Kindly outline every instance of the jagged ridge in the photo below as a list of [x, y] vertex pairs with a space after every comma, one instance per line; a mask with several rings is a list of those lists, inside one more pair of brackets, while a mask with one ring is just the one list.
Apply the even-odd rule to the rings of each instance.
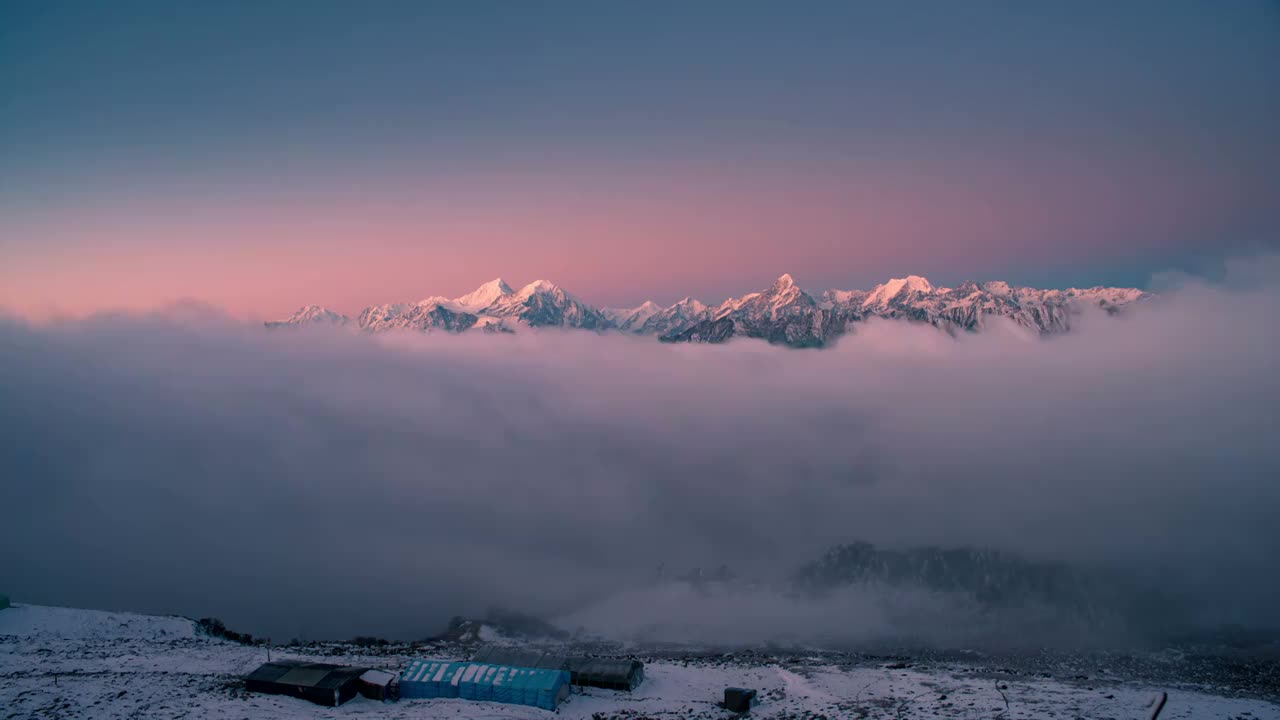
[[433, 296], [419, 302], [376, 305], [364, 309], [355, 320], [316, 305], [306, 306], [284, 320], [265, 323], [268, 328], [351, 324], [368, 333], [397, 330], [461, 332], [466, 331], [511, 332], [520, 327], [554, 327], [617, 331], [658, 337], [665, 342], [723, 342], [734, 337], [749, 337], [794, 347], [821, 347], [852, 330], [858, 323], [874, 317], [928, 324], [952, 333], [981, 331], [992, 318], [1004, 318], [1041, 335], [1067, 332], [1084, 307], [1094, 305], [1112, 314], [1150, 295], [1137, 289], [1097, 287], [1086, 289], [1048, 290], [1013, 286], [1003, 282], [966, 282], [955, 288], [938, 288], [919, 275], [893, 279], [870, 290], [829, 290], [816, 297], [801, 289], [787, 273], [768, 288], [710, 307], [690, 297], [665, 308], [649, 301], [630, 309], [597, 309], [546, 280], [535, 281], [514, 292], [500, 277], [457, 299]]

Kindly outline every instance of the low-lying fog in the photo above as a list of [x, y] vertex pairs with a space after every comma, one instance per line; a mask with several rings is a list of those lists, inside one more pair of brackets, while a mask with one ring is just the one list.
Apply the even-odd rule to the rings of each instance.
[[[1014, 603], [994, 611], [967, 593], [862, 583], [819, 593], [791, 593], [788, 579], [831, 546], [863, 539], [882, 547], [994, 548], [1036, 563], [1065, 563], [1160, 591], [1150, 603], [1179, 602], [1178, 630], [1234, 623], [1253, 628], [1280, 627], [1280, 271], [1277, 258], [1256, 258], [1233, 267], [1222, 284], [1173, 281], [1158, 298], [1119, 317], [1086, 315], [1070, 335], [1041, 340], [1004, 326], [961, 338], [902, 322], [869, 322], [828, 351], [797, 351], [744, 340], [721, 346], [665, 345], [651, 339], [572, 332], [371, 337], [339, 331], [267, 332], [204, 310], [102, 316], [43, 325], [0, 319], [0, 588], [19, 601], [221, 617], [233, 629], [274, 637], [422, 636], [442, 630], [449, 617], [502, 606], [601, 634], [655, 640], [853, 642], [902, 634], [938, 643], [973, 641], [956, 633], [962, 623], [998, 643], [1002, 634], [1037, 643], [1074, 635], [1073, 619]], [[703, 589], [653, 578], [724, 565], [746, 582]]]

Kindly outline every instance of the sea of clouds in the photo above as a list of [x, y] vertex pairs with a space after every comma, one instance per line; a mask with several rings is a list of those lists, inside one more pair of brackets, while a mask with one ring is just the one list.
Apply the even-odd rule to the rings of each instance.
[[[1118, 316], [1085, 314], [1070, 334], [1041, 340], [1003, 323], [961, 338], [899, 321], [869, 321], [831, 349], [800, 351], [744, 339], [721, 346], [660, 344], [651, 338], [548, 331], [499, 334], [368, 336], [337, 330], [271, 332], [195, 307], [33, 324], [0, 318], [0, 576], [17, 601], [219, 616], [234, 628], [275, 637], [421, 636], [440, 630], [450, 616], [510, 607], [602, 634], [651, 639], [857, 641], [910, 622], [946, 642], [964, 598], [847, 591], [807, 600], [772, 589], [831, 545], [862, 539], [886, 546], [992, 547], [1033, 559], [1124, 573], [1189, 601], [1196, 623], [1280, 627], [1280, 441], [1280, 260], [1258, 257], [1232, 263], [1221, 282], [1163, 277], [1159, 296]], [[722, 566], [759, 582], [743, 593], [702, 592], [683, 584], [651, 584], [659, 569]]]

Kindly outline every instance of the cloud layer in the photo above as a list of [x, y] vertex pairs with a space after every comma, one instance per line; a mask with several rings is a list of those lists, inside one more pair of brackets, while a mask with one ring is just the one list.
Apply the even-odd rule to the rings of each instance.
[[[338, 332], [265, 333], [200, 310], [106, 316], [50, 325], [0, 323], [0, 565], [17, 600], [222, 616], [233, 627], [274, 636], [420, 635], [440, 629], [449, 616], [501, 605], [608, 629], [613, 621], [633, 637], [696, 624], [713, 640], [752, 627], [752, 638], [817, 636], [850, 616], [884, 629], [883, 604], [863, 595], [799, 609], [774, 596], [732, 598], [719, 605], [671, 599], [684, 590], [644, 587], [656, 569], [729, 566], [768, 585], [835, 544], [860, 539], [884, 545], [989, 546], [1039, 559], [1118, 569], [1193, 600], [1199, 622], [1279, 626], [1280, 584], [1271, 571], [1280, 546], [1280, 450], [1274, 440], [1280, 397], [1280, 262], [1256, 257], [1233, 268], [1221, 285], [1169, 278], [1162, 298], [1119, 317], [1087, 316], [1070, 335], [1040, 341], [1007, 326], [959, 339], [905, 323], [870, 322], [829, 351], [793, 351], [744, 340], [722, 346], [673, 346], [636, 338], [579, 333], [371, 338]], [[919, 613], [940, 617], [951, 604], [923, 598]]]

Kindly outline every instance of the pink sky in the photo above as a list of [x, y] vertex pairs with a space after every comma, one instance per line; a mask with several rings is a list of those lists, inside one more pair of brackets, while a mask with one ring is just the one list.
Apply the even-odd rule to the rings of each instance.
[[243, 318], [275, 318], [314, 302], [351, 314], [370, 304], [463, 293], [499, 275], [514, 285], [545, 278], [601, 307], [671, 302], [689, 295], [711, 303], [762, 288], [786, 271], [807, 289], [868, 287], [915, 273], [943, 285], [988, 278], [1042, 286], [1145, 283], [1153, 271], [1199, 269], [1232, 254], [1280, 247], [1280, 94], [1276, 12], [1267, 2], [995, 5], [818, 2], [798, 13], [774, 3], [506, 3], [499, 18], [485, 3], [356, 4], [99, 2], [69, 1], [54, 12], [41, 3], [0, 3], [0, 311], [36, 318], [200, 300]]
[[416, 300], [432, 294], [455, 296], [499, 275], [515, 286], [544, 277], [598, 305], [634, 305], [648, 298], [667, 303], [689, 294], [712, 302], [763, 286], [784, 271], [808, 288], [857, 287], [907, 273], [940, 275], [943, 282], [990, 278], [1005, 272], [1118, 262], [1169, 251], [1176, 242], [1223, 222], [1248, 201], [1211, 173], [1192, 174], [1160, 166], [1158, 159], [1100, 166], [1063, 153], [1027, 167], [1007, 168], [929, 160], [918, 162], [822, 173], [775, 167], [766, 172], [735, 172], [739, 167], [685, 167], [600, 178], [528, 171], [418, 180], [320, 191], [295, 189], [203, 196], [182, 193], [87, 200], [72, 205], [12, 215], [2, 225], [6, 261], [0, 271], [0, 307], [34, 318], [121, 308], [142, 309], [195, 299], [247, 318], [279, 317], [312, 302], [351, 314], [372, 303]]

